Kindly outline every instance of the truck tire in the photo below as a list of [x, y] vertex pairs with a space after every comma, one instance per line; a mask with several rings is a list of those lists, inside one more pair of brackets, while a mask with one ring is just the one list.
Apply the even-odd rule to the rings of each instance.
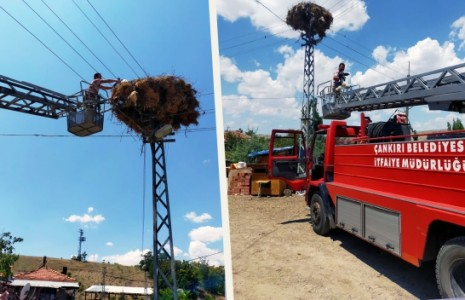
[[327, 217], [327, 213], [322, 197], [318, 192], [312, 195], [310, 206], [310, 210], [312, 225], [314, 232], [320, 235], [326, 235], [330, 230], [329, 221]]
[[465, 297], [465, 236], [461, 236], [447, 241], [441, 248], [438, 254], [436, 262], [436, 279], [441, 297], [446, 298], [461, 298]]

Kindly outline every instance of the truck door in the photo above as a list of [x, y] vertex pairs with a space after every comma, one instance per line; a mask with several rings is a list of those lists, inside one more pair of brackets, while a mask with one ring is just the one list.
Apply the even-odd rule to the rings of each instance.
[[306, 167], [307, 162], [304, 136], [302, 131], [292, 130], [273, 130], [271, 136], [269, 153], [268, 168], [270, 178], [279, 178], [284, 180], [292, 190], [304, 190], [307, 176]]

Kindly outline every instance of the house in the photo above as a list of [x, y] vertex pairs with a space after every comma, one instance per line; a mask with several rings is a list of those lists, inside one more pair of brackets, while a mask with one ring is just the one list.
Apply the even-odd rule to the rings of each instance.
[[65, 266], [61, 272], [48, 268], [46, 262], [46, 257], [44, 257], [43, 265], [39, 269], [15, 275], [11, 283], [9, 283], [11, 294], [21, 295], [21, 293], [26, 294], [28, 299], [51, 300], [74, 299], [76, 291], [79, 289], [79, 284], [77, 280], [66, 275], [67, 271]]

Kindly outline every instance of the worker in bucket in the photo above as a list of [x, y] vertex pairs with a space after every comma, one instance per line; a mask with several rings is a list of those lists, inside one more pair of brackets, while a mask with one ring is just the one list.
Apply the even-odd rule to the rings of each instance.
[[334, 92], [339, 93], [340, 93], [343, 88], [347, 88], [348, 86], [345, 82], [345, 77], [351, 74], [345, 72], [345, 65], [342, 61], [339, 65], [338, 70], [334, 73], [333, 80], [333, 86]]
[[100, 89], [105, 90], [110, 90], [114, 87], [112, 86], [107, 86], [102, 84], [111, 83], [118, 83], [122, 80], [116, 79], [102, 79], [102, 74], [98, 72], [94, 74], [94, 79], [85, 92], [85, 97], [84, 101], [91, 104], [95, 104], [94, 105], [99, 103], [100, 99], [99, 93]]

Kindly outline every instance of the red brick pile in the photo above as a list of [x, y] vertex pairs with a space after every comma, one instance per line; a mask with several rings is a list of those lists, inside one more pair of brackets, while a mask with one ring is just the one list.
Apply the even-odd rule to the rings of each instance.
[[242, 168], [240, 169], [234, 169], [229, 171], [228, 180], [228, 195], [250, 195], [252, 168]]

